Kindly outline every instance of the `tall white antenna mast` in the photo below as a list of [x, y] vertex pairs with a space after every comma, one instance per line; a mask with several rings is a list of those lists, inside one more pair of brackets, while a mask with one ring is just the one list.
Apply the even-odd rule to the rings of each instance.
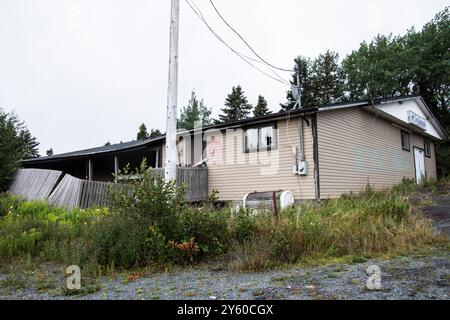
[[300, 77], [300, 73], [298, 69], [296, 74], [297, 78], [297, 85], [292, 85], [291, 88], [292, 95], [294, 99], [296, 102], [294, 108], [295, 109], [301, 109], [301, 96]]

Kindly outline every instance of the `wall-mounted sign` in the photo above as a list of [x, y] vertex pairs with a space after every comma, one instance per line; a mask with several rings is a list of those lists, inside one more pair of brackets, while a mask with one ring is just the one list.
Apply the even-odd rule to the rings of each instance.
[[408, 123], [416, 126], [423, 130], [426, 130], [426, 119], [420, 116], [414, 112], [408, 109], [407, 114]]

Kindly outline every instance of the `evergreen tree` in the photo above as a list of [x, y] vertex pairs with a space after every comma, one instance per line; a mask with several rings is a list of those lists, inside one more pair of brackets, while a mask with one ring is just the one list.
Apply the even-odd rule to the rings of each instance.
[[151, 129], [151, 131], [149, 135], [150, 138], [157, 137], [157, 136], [161, 136], [162, 134], [159, 129]]
[[339, 57], [337, 53], [328, 50], [325, 54], [319, 55], [314, 61], [312, 68], [312, 100], [315, 105], [322, 105], [341, 101], [343, 99], [344, 91], [344, 85], [343, 76], [339, 62]]
[[139, 128], [139, 132], [137, 134], [137, 140], [144, 140], [148, 138], [149, 136], [146, 125], [143, 123], [142, 123]]
[[31, 135], [31, 134], [27, 128], [25, 128], [23, 122], [21, 122], [20, 125], [20, 130], [19, 137], [22, 141], [23, 148], [24, 152], [23, 158], [26, 159], [32, 158], [36, 158], [40, 157], [38, 149], [39, 143], [35, 137]]
[[211, 120], [210, 115], [211, 117], [212, 110], [207, 108], [204, 104], [203, 100], [199, 101], [196, 95], [194, 89], [191, 94], [191, 97], [189, 101], [187, 106], [182, 108], [179, 120], [177, 126], [180, 128], [189, 130], [194, 128], [196, 121], [201, 121], [203, 127], [211, 124]]
[[223, 114], [219, 115], [220, 122], [224, 123], [229, 122], [240, 120], [248, 118], [252, 108], [252, 105], [248, 103], [248, 101], [240, 85], [236, 87], [232, 87], [232, 91], [227, 97], [225, 101], [225, 108], [221, 109], [222, 113]]
[[35, 137], [33, 137], [25, 126], [14, 113], [8, 113], [0, 108], [0, 192], [8, 190], [9, 184], [20, 164], [20, 160], [27, 158], [39, 156], [37, 148], [38, 144]]
[[[294, 59], [294, 73], [292, 76], [291, 85], [297, 86], [297, 72], [299, 72], [301, 95], [301, 101], [302, 107], [308, 107], [313, 105], [313, 98], [312, 75], [312, 64], [311, 59], [300, 56]], [[292, 109], [296, 103], [296, 100], [293, 98], [291, 89], [286, 94], [287, 102], [279, 105], [286, 111]]]
[[110, 141], [107, 141], [104, 146], [110, 146], [111, 145]]
[[52, 156], [54, 153], [53, 149], [51, 148], [47, 150], [46, 153], [47, 156]]
[[[297, 73], [299, 70], [301, 95], [301, 107], [311, 107], [344, 100], [344, 77], [338, 59], [338, 54], [328, 50], [325, 54], [322, 54], [312, 61], [308, 58], [300, 56], [295, 59], [294, 72], [291, 83], [293, 86], [297, 86]], [[281, 104], [281, 106], [285, 111], [293, 108], [296, 102], [292, 95], [292, 91], [287, 91], [287, 103]]]
[[253, 112], [253, 116], [256, 117], [266, 115], [272, 113], [268, 108], [268, 104], [264, 97], [261, 95], [259, 95], [257, 104], [254, 109]]

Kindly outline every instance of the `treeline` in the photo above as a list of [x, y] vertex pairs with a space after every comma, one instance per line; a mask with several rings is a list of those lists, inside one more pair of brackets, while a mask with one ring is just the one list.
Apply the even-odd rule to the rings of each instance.
[[[403, 36], [379, 35], [369, 43], [361, 42], [360, 47], [340, 61], [338, 53], [329, 50], [313, 59], [302, 56], [295, 57], [291, 84], [297, 85], [297, 72], [299, 72], [303, 107], [316, 106], [331, 103], [415, 94], [420, 94], [424, 99], [434, 114], [447, 129], [450, 125], [449, 99], [450, 75], [450, 29], [449, 6], [437, 15], [418, 32], [413, 27]], [[195, 121], [200, 121], [205, 125], [221, 122], [228, 122], [271, 113], [264, 97], [260, 95], [255, 106], [250, 104], [241, 86], [233, 86], [230, 94], [228, 94], [217, 120], [211, 119], [211, 109], [206, 107], [202, 99], [198, 99], [194, 90], [187, 106], [181, 109], [178, 125], [189, 130]], [[291, 91], [287, 91], [286, 102], [280, 104], [284, 110], [293, 108], [295, 103]]]

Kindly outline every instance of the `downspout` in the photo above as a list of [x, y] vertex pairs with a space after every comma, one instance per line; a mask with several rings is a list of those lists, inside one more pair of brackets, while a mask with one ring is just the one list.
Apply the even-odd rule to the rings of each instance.
[[304, 121], [303, 117], [300, 117], [300, 152], [301, 152], [300, 156], [300, 161], [305, 161], [304, 141]]
[[320, 182], [319, 161], [318, 139], [317, 126], [317, 112], [311, 115], [312, 130], [313, 140], [313, 152], [314, 170], [315, 192], [315, 196], [318, 201], [321, 199], [320, 192]]

